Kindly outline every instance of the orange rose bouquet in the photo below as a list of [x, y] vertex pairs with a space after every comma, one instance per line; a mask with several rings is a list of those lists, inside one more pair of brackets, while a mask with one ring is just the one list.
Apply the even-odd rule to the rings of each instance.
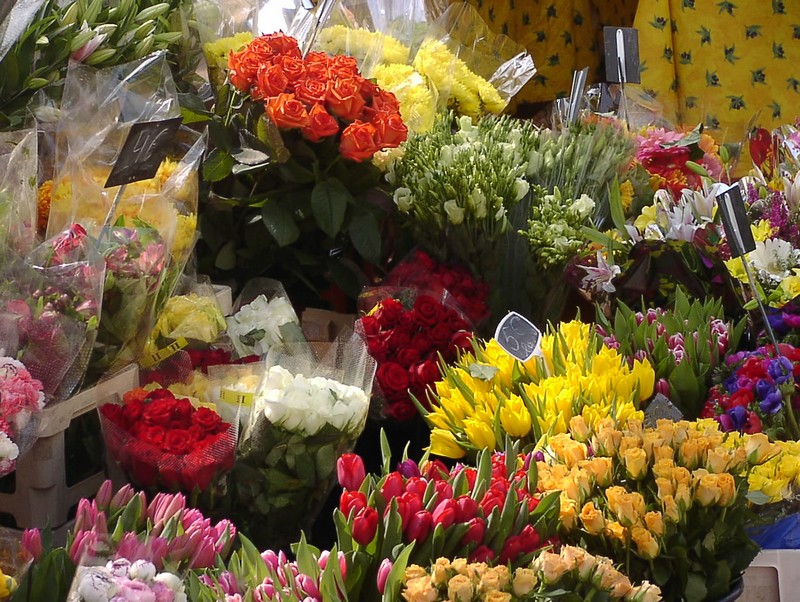
[[[224, 272], [255, 274], [268, 269], [285, 271], [277, 276], [290, 286], [299, 280], [311, 286], [320, 286], [329, 275], [346, 290], [358, 291], [357, 266], [364, 260], [375, 263], [381, 258], [380, 222], [384, 212], [370, 195], [380, 182], [381, 171], [370, 162], [376, 151], [398, 147], [408, 136], [395, 96], [361, 76], [354, 58], [311, 51], [304, 58], [295, 39], [280, 32], [256, 38], [242, 49], [228, 54], [227, 84], [218, 89], [214, 114], [191, 110], [193, 120], [209, 119], [213, 148], [206, 160], [204, 174], [211, 188], [216, 217], [209, 221], [217, 229], [231, 226], [224, 236], [205, 236], [216, 267]], [[257, 266], [248, 264], [250, 259], [258, 259]]]

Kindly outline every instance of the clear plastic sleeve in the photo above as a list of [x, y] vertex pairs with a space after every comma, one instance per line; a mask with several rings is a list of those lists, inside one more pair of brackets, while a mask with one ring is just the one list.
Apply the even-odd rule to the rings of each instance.
[[5, 245], [20, 253], [27, 253], [36, 244], [37, 224], [37, 173], [38, 167], [37, 156], [37, 130], [22, 130], [17, 132], [0, 133], [0, 245]]

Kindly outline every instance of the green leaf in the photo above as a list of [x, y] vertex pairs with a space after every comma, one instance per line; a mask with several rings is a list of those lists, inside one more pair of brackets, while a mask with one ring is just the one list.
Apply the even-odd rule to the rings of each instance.
[[689, 573], [685, 590], [684, 595], [686, 602], [700, 602], [706, 599], [707, 592], [706, 582], [703, 575], [695, 573]]
[[291, 213], [282, 207], [276, 202], [267, 202], [262, 209], [262, 218], [265, 226], [280, 247], [285, 247], [297, 241], [300, 235], [300, 231]]
[[472, 363], [468, 368], [470, 376], [487, 382], [492, 380], [499, 370], [499, 367], [484, 364]]
[[361, 290], [362, 286], [357, 274], [347, 264], [335, 257], [328, 258], [327, 265], [332, 278], [336, 285], [340, 287], [347, 295], [354, 299], [357, 297]]
[[213, 149], [206, 158], [203, 164], [203, 177], [205, 181], [214, 182], [222, 180], [229, 176], [235, 163], [234, 158], [228, 153], [220, 149]]
[[221, 270], [227, 271], [236, 268], [236, 242], [232, 240], [224, 244], [217, 254], [215, 261], [215, 267]]
[[380, 444], [382, 460], [382, 475], [388, 475], [391, 471], [391, 449], [385, 430], [381, 427], [380, 434]]
[[399, 599], [400, 595], [400, 590], [404, 580], [405, 572], [408, 563], [409, 557], [414, 547], [413, 542], [402, 550], [394, 562], [389, 574], [387, 580], [382, 600], [385, 602], [392, 602]]
[[233, 158], [240, 163], [250, 166], [263, 165], [267, 163], [270, 158], [268, 154], [252, 148], [242, 148], [233, 153]]
[[311, 204], [312, 212], [319, 227], [331, 238], [335, 238], [340, 231], [343, 223], [347, 206], [353, 199], [350, 193], [342, 183], [335, 179], [319, 181], [312, 191], [311, 198]]
[[372, 213], [363, 213], [354, 217], [351, 221], [348, 230], [349, 236], [356, 250], [363, 258], [376, 265], [380, 260], [381, 256], [381, 237], [379, 224], [377, 219]]
[[625, 221], [624, 212], [621, 201], [620, 186], [616, 176], [610, 187], [610, 197], [609, 202], [612, 221], [622, 237], [626, 240], [631, 239], [625, 226]]

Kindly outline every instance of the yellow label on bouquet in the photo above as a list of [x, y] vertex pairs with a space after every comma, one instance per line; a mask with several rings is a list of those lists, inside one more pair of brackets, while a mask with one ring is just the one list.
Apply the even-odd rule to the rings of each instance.
[[220, 394], [220, 398], [223, 402], [236, 405], [241, 404], [245, 406], [252, 406], [255, 397], [254, 393], [222, 388]]
[[166, 347], [155, 352], [146, 357], [140, 362], [140, 366], [144, 369], [149, 368], [161, 362], [170, 357], [188, 345], [188, 341], [181, 336]]

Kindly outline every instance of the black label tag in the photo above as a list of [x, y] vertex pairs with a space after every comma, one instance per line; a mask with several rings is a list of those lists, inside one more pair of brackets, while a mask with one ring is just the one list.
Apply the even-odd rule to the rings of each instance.
[[537, 327], [527, 319], [518, 313], [512, 311], [504, 317], [498, 325], [494, 337], [503, 349], [518, 360], [525, 362], [538, 353], [541, 336], [541, 333]]
[[638, 34], [638, 30], [634, 28], [616, 27], [604, 27], [605, 63], [606, 81], [618, 83], [631, 83], [636, 84], [640, 83], [640, 74]]
[[181, 125], [182, 117], [177, 117], [158, 121], [138, 122], [132, 125], [118, 158], [105, 184], [105, 188], [126, 185], [137, 181], [149, 179], [155, 176], [170, 147]]
[[729, 245], [732, 258], [739, 257], [755, 249], [755, 242], [750, 225], [750, 221], [746, 213], [744, 202], [738, 185], [734, 185], [716, 197], [717, 202], [721, 212], [723, 226]]

